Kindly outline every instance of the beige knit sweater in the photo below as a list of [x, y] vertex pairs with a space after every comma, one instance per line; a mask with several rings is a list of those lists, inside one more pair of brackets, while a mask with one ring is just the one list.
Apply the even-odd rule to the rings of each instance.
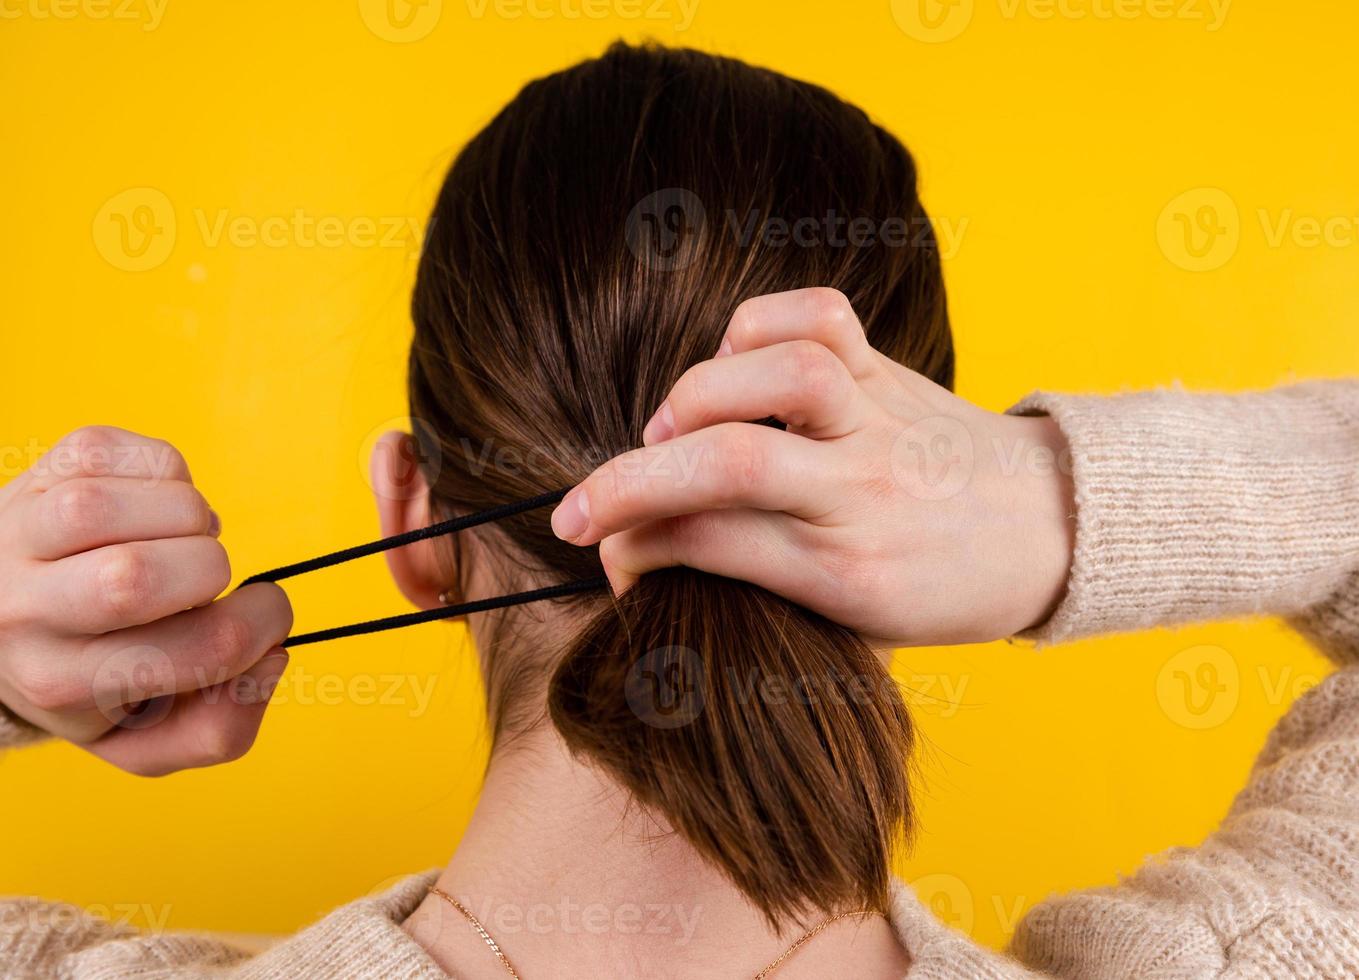
[[[1069, 593], [1052, 620], [1033, 637], [1044, 643], [1100, 633], [1240, 615], [1271, 614], [1286, 616], [1340, 668], [1298, 701], [1269, 737], [1250, 778], [1217, 832], [1198, 847], [1163, 854], [1120, 885], [1055, 898], [1033, 909], [1019, 926], [1009, 958], [979, 947], [935, 920], [903, 885], [896, 890], [892, 921], [913, 962], [907, 980], [977, 980], [981, 978], [1359, 978], [1359, 441], [1359, 383], [1315, 383], [1251, 396], [1213, 396], [1164, 391], [1108, 399], [1034, 395], [1015, 410], [1053, 414], [1069, 438], [1074, 454], [1078, 533]], [[58, 904], [28, 898], [0, 902], [0, 976], [87, 979], [120, 977], [336, 978], [405, 977], [445, 980], [445, 975], [400, 928], [433, 876], [408, 879], [387, 894], [351, 903], [267, 952], [253, 956], [212, 938], [181, 934], [139, 934]], [[0, 744], [16, 744], [35, 735], [12, 719], [0, 717]]]

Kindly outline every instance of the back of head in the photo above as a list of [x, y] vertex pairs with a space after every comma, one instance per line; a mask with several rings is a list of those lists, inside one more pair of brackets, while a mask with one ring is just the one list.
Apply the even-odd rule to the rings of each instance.
[[[435, 504], [443, 512], [475, 510], [577, 483], [606, 458], [641, 444], [641, 429], [686, 367], [715, 353], [735, 308], [746, 298], [807, 286], [831, 286], [847, 295], [876, 349], [947, 386], [952, 382], [952, 350], [937, 252], [906, 149], [859, 111], [821, 88], [700, 52], [616, 45], [599, 58], [529, 84], [457, 157], [438, 198], [414, 294], [409, 396]], [[649, 574], [615, 603], [601, 594], [570, 599], [574, 634], [536, 652], [494, 639], [482, 652], [496, 737], [503, 739], [540, 721], [543, 707], [572, 751], [600, 768], [716, 865], [772, 920], [885, 905], [892, 849], [912, 823], [907, 777], [911, 727], [903, 702], [880, 661], [854, 634], [761, 589], [683, 568]], [[540, 515], [510, 520], [483, 538], [500, 558], [496, 573], [506, 589], [600, 574], [598, 554], [556, 540]]]

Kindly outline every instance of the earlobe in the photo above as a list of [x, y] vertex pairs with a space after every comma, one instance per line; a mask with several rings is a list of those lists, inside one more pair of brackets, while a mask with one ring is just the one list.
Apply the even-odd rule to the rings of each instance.
[[[420, 469], [413, 439], [406, 433], [394, 431], [384, 434], [374, 447], [370, 463], [370, 478], [383, 537], [404, 533], [430, 524], [429, 487]], [[423, 541], [385, 552], [389, 569], [401, 593], [419, 608], [432, 608], [442, 604], [439, 596], [443, 587], [439, 566], [432, 541]]]

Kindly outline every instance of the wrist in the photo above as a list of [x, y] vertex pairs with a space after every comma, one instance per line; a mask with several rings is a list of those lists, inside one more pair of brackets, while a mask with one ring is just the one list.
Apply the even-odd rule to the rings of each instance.
[[1016, 537], [1012, 552], [1022, 599], [1012, 632], [1017, 633], [1042, 625], [1053, 615], [1066, 593], [1075, 549], [1075, 506], [1070, 445], [1054, 418], [1044, 415], [1027, 417], [1006, 417], [1013, 426], [1013, 458], [1022, 462], [1015, 475], [1022, 489], [1015, 497], [1013, 517]]

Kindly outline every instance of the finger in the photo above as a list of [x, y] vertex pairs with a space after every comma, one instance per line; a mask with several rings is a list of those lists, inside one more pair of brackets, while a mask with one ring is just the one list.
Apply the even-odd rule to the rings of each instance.
[[277, 647], [233, 680], [205, 690], [179, 695], [158, 715], [134, 716], [85, 748], [95, 755], [127, 771], [144, 776], [159, 776], [184, 769], [208, 766], [232, 761], [244, 755], [253, 745], [266, 710], [288, 662], [287, 652]]
[[681, 377], [644, 430], [643, 442], [649, 446], [717, 423], [747, 421], [772, 416], [787, 424], [792, 432], [812, 438], [833, 438], [854, 431], [861, 422], [863, 394], [843, 362], [825, 346], [811, 341], [790, 341], [696, 364]]
[[40, 458], [23, 477], [23, 489], [44, 490], [65, 480], [83, 477], [115, 477], [154, 481], [173, 480], [191, 483], [192, 477], [183, 455], [167, 442], [111, 426], [86, 426], [69, 433]]
[[829, 496], [835, 489], [826, 479], [820, 443], [767, 426], [742, 423], [724, 423], [690, 433], [658, 446], [633, 450], [605, 463], [568, 494], [552, 514], [552, 526], [558, 537], [580, 545], [593, 544], [608, 535], [645, 522], [701, 511], [741, 507], [771, 511], [785, 511], [810, 520], [830, 510]]
[[38, 728], [59, 738], [79, 744], [93, 740], [111, 728], [114, 721], [95, 708], [71, 709], [68, 705], [74, 700], [87, 702], [87, 686], [82, 686], [66, 668], [55, 669], [53, 664], [24, 661], [13, 668], [15, 675], [11, 683], [0, 683], [0, 702]]
[[794, 599], [808, 586], [810, 563], [799, 551], [796, 519], [783, 514], [740, 509], [691, 514], [649, 523], [608, 536], [600, 542], [600, 557], [615, 595], [621, 595], [647, 572], [669, 567], [682, 566], [752, 583]]
[[242, 589], [207, 608], [181, 613], [163, 622], [103, 636], [73, 654], [26, 663], [5, 703], [26, 705], [25, 716], [39, 726], [78, 744], [94, 740], [115, 725], [127, 725], [130, 717], [143, 723], [166, 705], [153, 705], [139, 711], [136, 705], [169, 695], [213, 687], [244, 673], [284, 638], [291, 627], [291, 610], [284, 592], [270, 583]]
[[846, 366], [854, 377], [862, 378], [874, 372], [879, 364], [878, 356], [866, 339], [864, 329], [845, 295], [835, 289], [816, 287], [764, 295], [741, 302], [731, 319], [719, 354], [743, 352], [795, 340], [809, 340], [820, 344], [833, 352]]
[[48, 627], [74, 634], [100, 634], [145, 624], [211, 601], [229, 585], [231, 572], [225, 548], [214, 538], [203, 535], [109, 545], [36, 567], [28, 600]]
[[72, 659], [71, 669], [87, 680], [93, 706], [107, 713], [112, 720], [120, 721], [119, 709], [162, 696], [210, 688], [244, 673], [286, 638], [292, 622], [291, 608], [284, 591], [269, 582], [242, 588], [208, 606], [179, 613], [155, 624], [124, 630], [98, 638]]
[[28, 513], [22, 524], [32, 556], [51, 560], [118, 543], [193, 536], [215, 537], [221, 526], [201, 493], [188, 482], [165, 481], [147, 485], [143, 480], [111, 477], [80, 477], [60, 482], [43, 492], [28, 497]]

